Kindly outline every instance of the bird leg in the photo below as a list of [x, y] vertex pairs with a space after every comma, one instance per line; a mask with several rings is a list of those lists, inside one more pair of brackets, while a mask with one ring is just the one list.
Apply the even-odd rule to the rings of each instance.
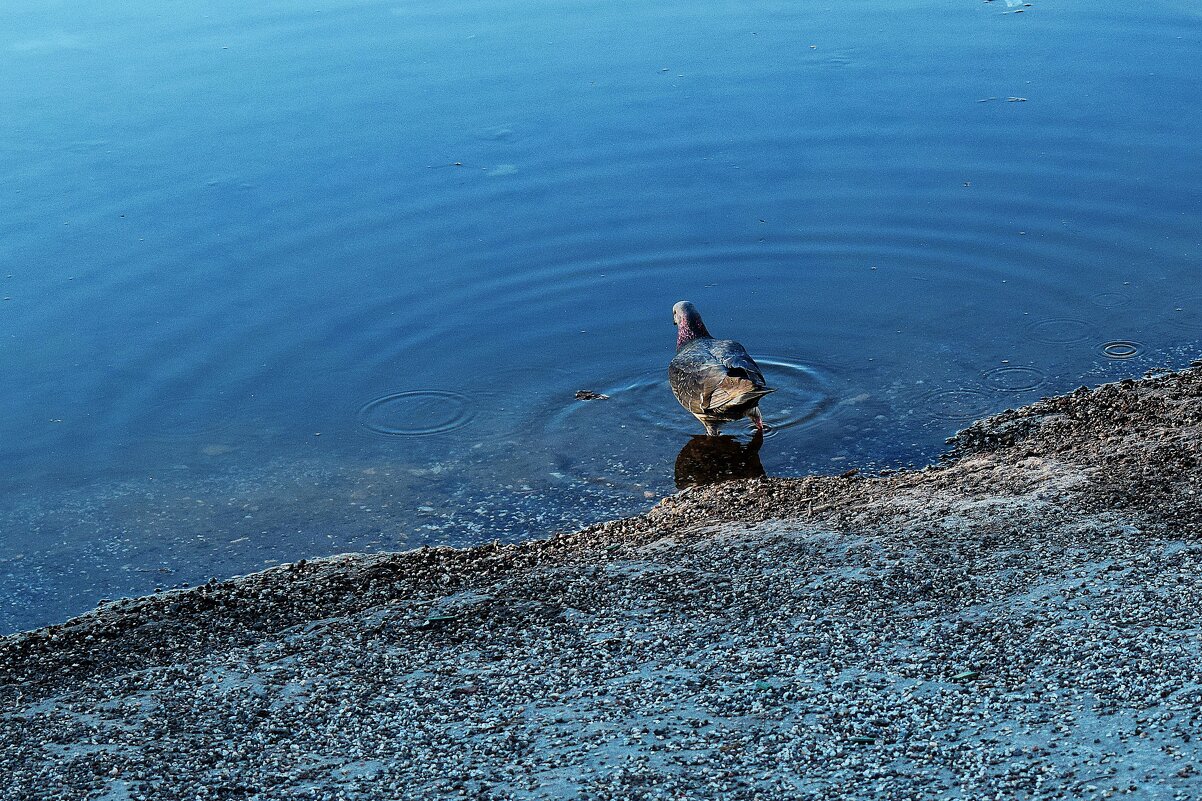
[[702, 423], [705, 428], [707, 436], [719, 436], [719, 427], [705, 419], [702, 415], [694, 414], [697, 420]]

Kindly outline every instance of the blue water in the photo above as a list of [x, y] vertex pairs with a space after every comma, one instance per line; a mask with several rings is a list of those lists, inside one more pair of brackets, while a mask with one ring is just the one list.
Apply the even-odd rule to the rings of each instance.
[[[673, 349], [672, 303], [693, 300], [716, 335], [741, 339], [781, 390], [763, 403], [773, 431], [755, 457], [769, 476], [921, 464], [938, 457], [944, 439], [973, 418], [1060, 391], [1188, 361], [1202, 336], [1202, 78], [1202, 15], [1195, 2], [1038, 1], [641, 3], [536, 1], [92, 3], [9, 2], [0, 36], [0, 464], [0, 632], [56, 622], [108, 599], [331, 553], [528, 538], [647, 508], [677, 485], [677, 454], [696, 467], [699, 425], [674, 404], [662, 380]], [[578, 389], [608, 394], [609, 400], [575, 401]]]

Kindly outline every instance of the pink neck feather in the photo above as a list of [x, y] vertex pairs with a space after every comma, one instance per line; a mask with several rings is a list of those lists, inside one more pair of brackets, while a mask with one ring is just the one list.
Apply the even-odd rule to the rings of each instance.
[[677, 350], [695, 339], [703, 337], [709, 338], [711, 336], [700, 317], [694, 313], [688, 316], [679, 324], [678, 329]]

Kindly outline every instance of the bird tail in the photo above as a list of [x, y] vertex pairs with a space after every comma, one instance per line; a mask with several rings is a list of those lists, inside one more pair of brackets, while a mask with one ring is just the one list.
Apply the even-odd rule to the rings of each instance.
[[758, 388], [753, 388], [731, 390], [721, 393], [715, 393], [714, 401], [708, 409], [715, 412], [724, 412], [731, 409], [739, 409], [755, 405], [764, 396], [776, 391], [776, 389], [764, 387]]

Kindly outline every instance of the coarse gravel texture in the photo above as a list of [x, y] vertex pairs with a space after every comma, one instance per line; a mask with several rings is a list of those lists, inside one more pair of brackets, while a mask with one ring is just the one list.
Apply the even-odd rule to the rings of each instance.
[[976, 424], [955, 437], [945, 462], [917, 472], [735, 482], [680, 492], [643, 515], [525, 544], [333, 557], [105, 606], [64, 624], [0, 639], [0, 799], [901, 799], [1202, 798], [1202, 546], [1199, 505], [1202, 370], [1193, 368], [1048, 399]]

